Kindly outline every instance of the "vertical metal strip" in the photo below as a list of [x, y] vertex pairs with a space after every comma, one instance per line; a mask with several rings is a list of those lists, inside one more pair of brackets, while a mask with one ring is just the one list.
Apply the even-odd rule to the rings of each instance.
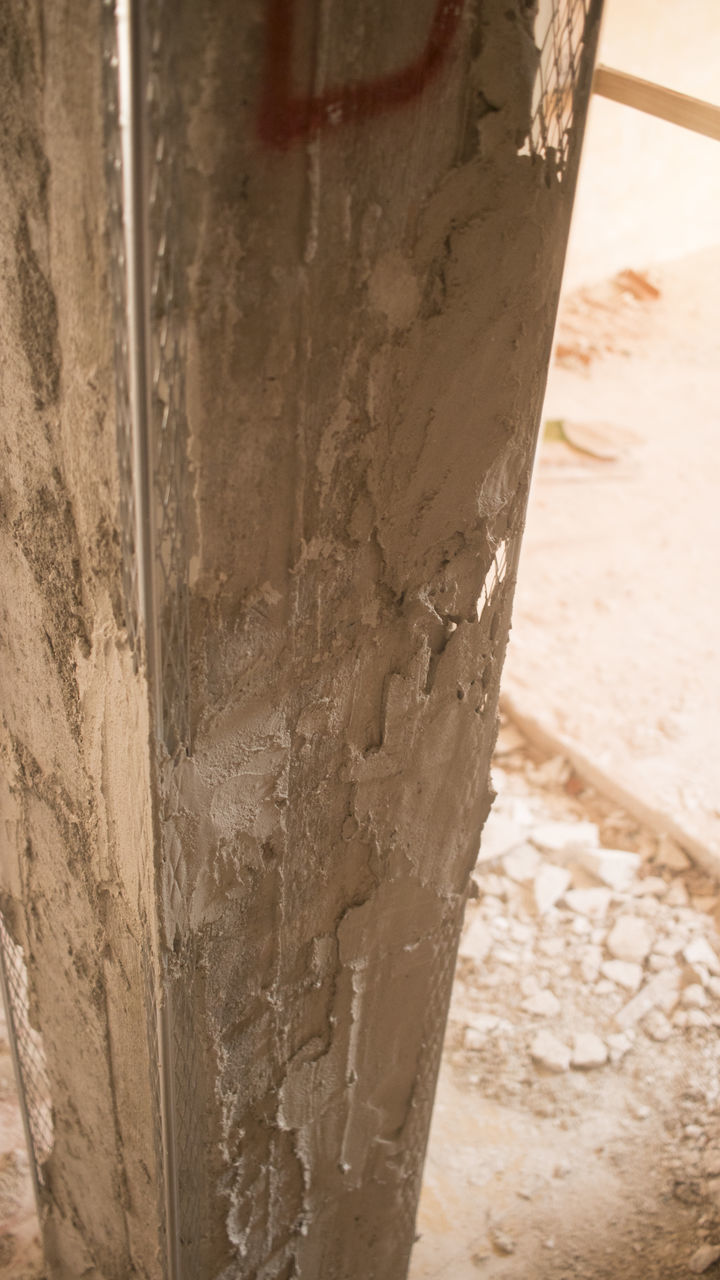
[[[145, 639], [146, 663], [157, 741], [164, 741], [163, 704], [153, 503], [152, 368], [150, 315], [149, 178], [150, 162], [147, 121], [147, 47], [142, 0], [117, 0], [116, 10], [120, 96], [127, 301], [129, 380], [132, 419], [139, 607]], [[156, 996], [159, 1084], [163, 1155], [168, 1280], [182, 1280], [171, 1028], [170, 985], [166, 980]]]

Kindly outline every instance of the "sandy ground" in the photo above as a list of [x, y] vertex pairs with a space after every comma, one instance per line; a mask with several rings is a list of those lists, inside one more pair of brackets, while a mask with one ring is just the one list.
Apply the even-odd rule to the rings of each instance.
[[644, 829], [582, 782], [562, 757], [544, 761], [511, 727], [502, 732], [494, 776], [499, 793], [475, 874], [477, 898], [468, 905], [429, 1150], [410, 1280], [665, 1280], [720, 1270], [720, 1109], [720, 937], [717, 930], [718, 884], [696, 869], [673, 842]]
[[511, 640], [502, 686], [515, 705], [592, 759], [610, 777], [720, 862], [720, 771], [717, 748], [717, 717], [720, 704], [719, 551], [720, 541], [720, 247], [653, 271], [649, 277], [630, 275], [565, 297], [557, 334], [557, 359], [549, 383], [545, 412], [547, 438], [541, 448], [520, 570]]

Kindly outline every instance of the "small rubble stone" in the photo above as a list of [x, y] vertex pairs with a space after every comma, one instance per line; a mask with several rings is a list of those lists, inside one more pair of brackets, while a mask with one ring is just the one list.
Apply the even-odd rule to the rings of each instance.
[[643, 1024], [643, 1028], [648, 1036], [654, 1041], [659, 1042], [663, 1042], [670, 1038], [672, 1034], [672, 1025], [664, 1013], [658, 1009], [652, 1009], [645, 1018]]
[[538, 948], [544, 955], [550, 958], [554, 958], [562, 954], [565, 948], [565, 941], [562, 936], [558, 935], [539, 940]]
[[591, 919], [602, 919], [606, 915], [612, 896], [611, 890], [604, 888], [588, 888], [586, 889], [569, 889], [564, 896], [564, 901], [571, 910]]
[[523, 1002], [522, 1007], [525, 1012], [538, 1016], [549, 1017], [557, 1016], [561, 1010], [561, 1003], [552, 992], [546, 989], [529, 997]]
[[663, 835], [660, 839], [657, 852], [654, 859], [657, 865], [673, 871], [685, 871], [691, 866], [691, 861], [679, 846], [669, 837]]
[[683, 950], [686, 943], [686, 939], [684, 935], [676, 932], [668, 936], [659, 938], [654, 945], [654, 950], [657, 954], [672, 957]]
[[634, 916], [622, 916], [617, 921], [607, 939], [607, 947], [613, 958], [620, 960], [641, 964], [652, 949], [654, 938], [653, 931], [645, 921]]
[[711, 1018], [703, 1010], [696, 1008], [690, 1008], [686, 1014], [686, 1026], [692, 1028], [708, 1030], [712, 1028], [713, 1024]]
[[639, 880], [633, 891], [636, 897], [643, 897], [647, 896], [662, 897], [666, 894], [668, 888], [668, 884], [662, 877], [656, 876], [648, 876], [643, 879]]
[[615, 983], [608, 979], [602, 978], [597, 983], [595, 987], [595, 994], [601, 996], [603, 995], [616, 994], [617, 990], [617, 987]]
[[572, 932], [580, 937], [588, 934], [591, 932], [591, 922], [585, 917], [581, 915], [576, 915], [571, 924]]
[[506, 875], [515, 882], [522, 884], [533, 880], [542, 862], [541, 856], [535, 847], [528, 843], [523, 843], [504, 856], [502, 863], [503, 869]]
[[675, 1011], [672, 1020], [674, 1025], [679, 1028], [684, 1029], [694, 1028], [699, 1029], [710, 1029], [712, 1026], [712, 1020], [703, 1010], [695, 1008], [687, 1009], [682, 1008]]
[[569, 1047], [547, 1031], [540, 1031], [534, 1038], [530, 1048], [530, 1054], [536, 1065], [554, 1073], [563, 1073], [569, 1069], [571, 1056]]
[[704, 937], [697, 937], [690, 941], [683, 951], [684, 958], [690, 965], [701, 964], [712, 974], [716, 976], [720, 975], [720, 959], [711, 944]]
[[693, 983], [684, 988], [681, 994], [681, 1002], [683, 1006], [690, 1008], [703, 1008], [707, 1006], [709, 1002], [709, 998], [702, 985], [698, 983]]
[[642, 983], [643, 971], [640, 965], [632, 962], [621, 960], [611, 960], [604, 963], [601, 970], [604, 976], [623, 988], [632, 992], [637, 991]]
[[580, 970], [583, 981], [589, 984], [595, 982], [599, 975], [602, 962], [602, 951], [599, 946], [589, 945], [583, 951], [580, 962]]
[[465, 1027], [463, 1035], [463, 1043], [466, 1050], [475, 1051], [481, 1050], [484, 1046], [487, 1038], [480, 1032], [474, 1028], [470, 1027]]
[[581, 866], [608, 887], [618, 892], [628, 891], [641, 863], [640, 855], [628, 851], [600, 848], [601, 849], [583, 850], [576, 859]]
[[520, 731], [511, 723], [500, 726], [495, 747], [495, 755], [499, 757], [511, 754], [513, 752], [526, 746], [526, 742]]
[[672, 881], [670, 887], [665, 896], [665, 903], [670, 906], [677, 907], [686, 906], [689, 901], [689, 896], [684, 881], [679, 877]]
[[708, 1270], [720, 1257], [720, 1245], [703, 1244], [695, 1251], [689, 1260], [688, 1265], [691, 1272], [695, 1274], [701, 1274]]
[[535, 877], [533, 887], [534, 897], [539, 915], [543, 915], [558, 902], [565, 892], [571, 881], [571, 873], [565, 868], [550, 864], [542, 866]]
[[660, 1008], [667, 1014], [673, 1009], [679, 998], [679, 975], [676, 970], [659, 973], [649, 980], [645, 985], [623, 1008], [616, 1016], [616, 1020], [621, 1029], [632, 1026], [646, 1015], [652, 1008]]
[[476, 914], [462, 936], [459, 948], [459, 955], [476, 963], [482, 963], [488, 954], [493, 944], [493, 937], [485, 921]]
[[504, 813], [495, 806], [491, 811], [482, 830], [480, 848], [477, 860], [479, 864], [501, 857], [524, 842], [526, 838], [526, 829]]
[[586, 1070], [602, 1066], [608, 1061], [608, 1050], [606, 1045], [595, 1033], [579, 1033], [575, 1037], [571, 1061], [573, 1068]]
[[504, 1255], [510, 1255], [515, 1252], [516, 1245], [515, 1240], [504, 1230], [497, 1228], [492, 1228], [491, 1233], [494, 1246], [497, 1251]]
[[596, 825], [588, 821], [574, 821], [568, 822], [550, 821], [539, 824], [533, 828], [530, 838], [537, 847], [548, 852], [562, 852], [568, 850], [595, 848], [599, 847], [599, 833]]

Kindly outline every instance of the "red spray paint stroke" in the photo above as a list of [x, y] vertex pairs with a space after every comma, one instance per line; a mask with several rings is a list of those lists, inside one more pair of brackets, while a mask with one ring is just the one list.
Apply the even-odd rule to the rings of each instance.
[[440, 67], [458, 27], [464, 0], [438, 0], [426, 45], [417, 59], [397, 71], [370, 80], [329, 89], [315, 96], [293, 96], [291, 87], [292, 67], [294, 0], [268, 0], [265, 53], [264, 80], [258, 124], [259, 137], [267, 146], [282, 149], [301, 139], [310, 137], [323, 129], [350, 121], [373, 117], [402, 106], [421, 94]]

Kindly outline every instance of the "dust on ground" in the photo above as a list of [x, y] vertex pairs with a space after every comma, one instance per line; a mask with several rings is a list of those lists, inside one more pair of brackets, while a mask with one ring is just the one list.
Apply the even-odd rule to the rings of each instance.
[[500, 733], [493, 774], [498, 797], [487, 825], [464, 926], [425, 1176], [410, 1280], [656, 1280], [720, 1272], [720, 952], [718, 883], [693, 864], [677, 844], [642, 827], [585, 783], [561, 757], [544, 758], [507, 722]]
[[720, 510], [717, 497], [720, 480], [720, 246], [651, 270], [633, 269], [563, 298], [546, 402], [544, 428], [522, 554], [503, 687], [509, 705], [586, 759], [619, 791], [672, 830], [720, 870], [720, 773], [717, 749], [717, 708], [720, 703], [720, 630], [718, 626]]

